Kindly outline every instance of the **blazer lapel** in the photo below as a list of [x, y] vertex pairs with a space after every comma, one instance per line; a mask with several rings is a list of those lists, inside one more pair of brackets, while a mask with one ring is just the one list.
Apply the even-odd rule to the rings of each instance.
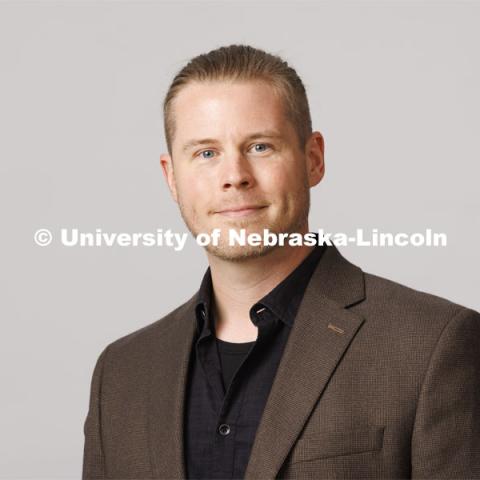
[[245, 475], [246, 479], [274, 479], [335, 369], [363, 322], [363, 318], [344, 308], [365, 298], [363, 272], [342, 257], [335, 246], [328, 246], [307, 288], [278, 368], [256, 436]]
[[155, 478], [186, 478], [183, 447], [184, 443], [183, 419], [184, 403], [190, 353], [195, 332], [195, 319], [194, 306], [198, 291], [194, 296], [174, 313], [174, 317], [168, 326], [164, 326], [160, 323], [152, 338], [150, 364], [150, 384], [148, 404], [149, 420], [149, 444], [152, 469]]

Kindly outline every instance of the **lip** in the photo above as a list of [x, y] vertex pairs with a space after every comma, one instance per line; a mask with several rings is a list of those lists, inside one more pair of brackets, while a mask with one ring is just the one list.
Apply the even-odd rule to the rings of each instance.
[[264, 205], [243, 205], [245, 206], [236, 207], [216, 212], [216, 214], [219, 214], [231, 217], [247, 216], [250, 215], [255, 214], [267, 207]]

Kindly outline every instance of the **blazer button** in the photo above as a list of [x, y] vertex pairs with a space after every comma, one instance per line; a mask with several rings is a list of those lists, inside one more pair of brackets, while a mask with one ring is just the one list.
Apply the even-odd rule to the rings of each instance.
[[230, 426], [226, 424], [223, 424], [219, 426], [219, 433], [224, 436], [228, 435], [230, 432]]

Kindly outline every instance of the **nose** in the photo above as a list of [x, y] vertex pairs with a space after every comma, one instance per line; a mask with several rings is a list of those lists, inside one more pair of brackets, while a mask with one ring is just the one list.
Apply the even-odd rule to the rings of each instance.
[[254, 184], [254, 177], [251, 168], [251, 166], [247, 159], [240, 153], [236, 153], [225, 157], [223, 162], [221, 174], [221, 186], [224, 191], [235, 189], [241, 189], [245, 190], [251, 188]]

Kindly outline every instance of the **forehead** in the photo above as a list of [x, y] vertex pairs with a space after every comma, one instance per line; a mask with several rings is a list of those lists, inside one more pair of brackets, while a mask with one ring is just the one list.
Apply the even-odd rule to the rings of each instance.
[[279, 93], [272, 85], [262, 81], [234, 82], [228, 81], [218, 81], [214, 82], [196, 82], [187, 85], [179, 92], [173, 103], [173, 114], [175, 121], [175, 140], [182, 141], [187, 138], [202, 136], [218, 138], [233, 136], [241, 136], [252, 131], [271, 129], [284, 132], [286, 136], [289, 129], [285, 120], [284, 103]]

